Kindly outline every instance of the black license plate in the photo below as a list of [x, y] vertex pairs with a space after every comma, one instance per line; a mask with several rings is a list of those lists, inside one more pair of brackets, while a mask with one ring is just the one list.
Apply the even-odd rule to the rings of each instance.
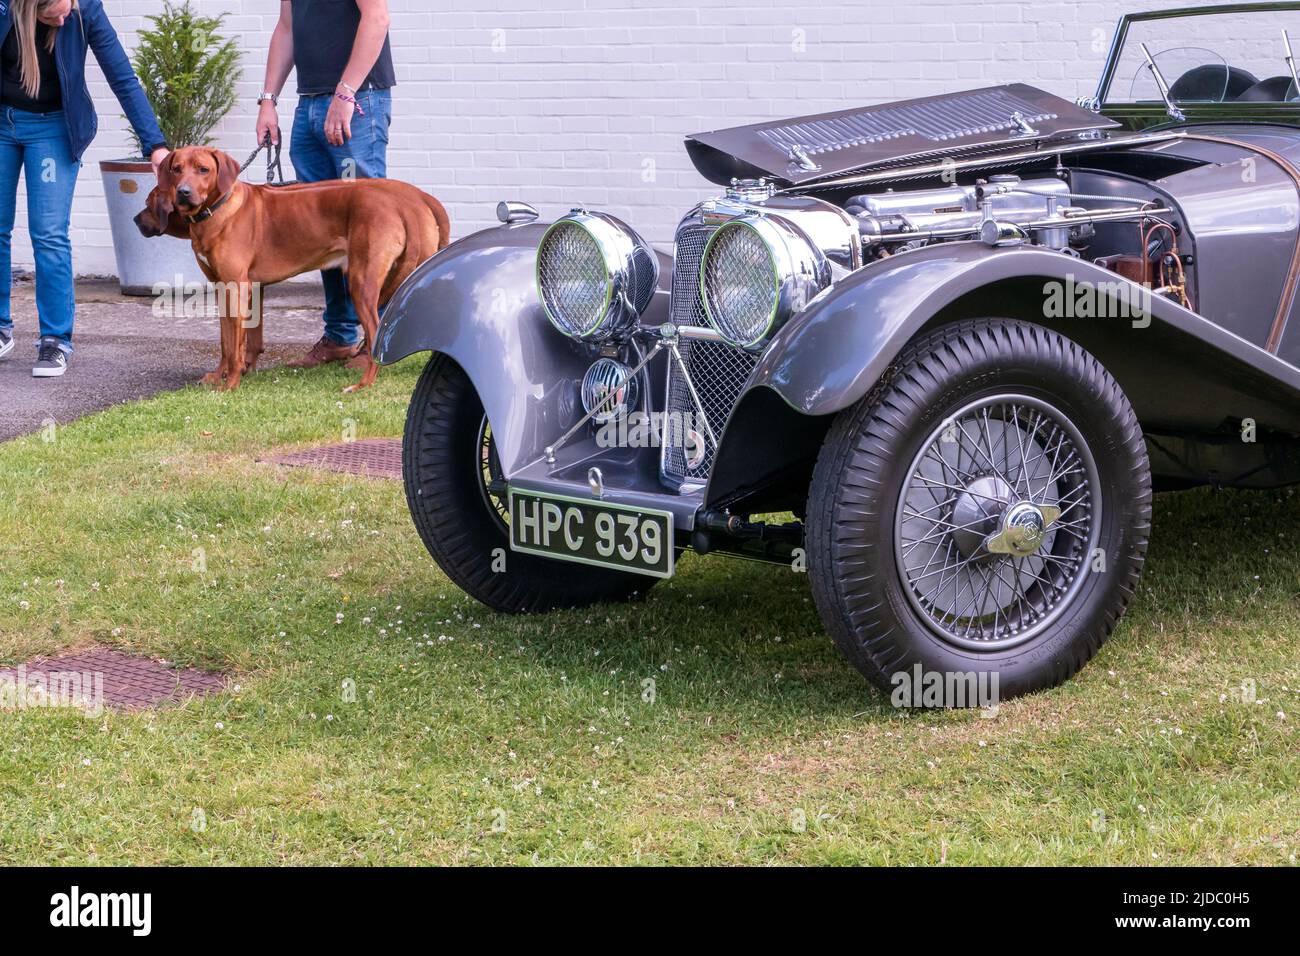
[[623, 505], [513, 489], [509, 490], [511, 548], [515, 551], [664, 578], [671, 577], [674, 571], [673, 516], [671, 512], [641, 509]]

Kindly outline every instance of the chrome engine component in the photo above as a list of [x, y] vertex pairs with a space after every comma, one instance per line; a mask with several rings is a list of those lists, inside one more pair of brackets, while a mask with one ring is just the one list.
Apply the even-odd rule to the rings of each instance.
[[[857, 218], [864, 244], [870, 248], [918, 238], [934, 238], [966, 232], [973, 235], [986, 231], [985, 221], [996, 220], [999, 224], [1018, 225], [1057, 219], [1067, 212], [1082, 212], [1070, 205], [1071, 194], [1069, 184], [1055, 176], [1024, 180], [1013, 174], [1001, 174], [968, 186], [956, 185], [941, 188], [856, 195], [847, 200], [846, 210]], [[1033, 242], [1062, 250], [1084, 235], [1067, 224], [1032, 231]]]
[[775, 192], [774, 183], [768, 179], [732, 179], [726, 193], [726, 198], [732, 201], [754, 203], [761, 202], [771, 198]]
[[[694, 444], [665, 442], [660, 449], [660, 476], [665, 485], [680, 493], [699, 489], [709, 478], [719, 440], [760, 354], [785, 321], [867, 260], [944, 241], [982, 239], [993, 247], [1032, 243], [1075, 255], [1094, 237], [1094, 223], [1141, 220], [1170, 210], [1151, 201], [1075, 194], [1065, 176], [1041, 175], [1026, 180], [1005, 172], [965, 185], [857, 194], [837, 205], [809, 195], [789, 191], [773, 193], [765, 180], [735, 180], [723, 197], [700, 203], [680, 222], [675, 237], [675, 259], [668, 313], [678, 351], [666, 372], [664, 412], [708, 424], [693, 430]], [[1123, 206], [1087, 208], [1071, 202], [1122, 202]]]

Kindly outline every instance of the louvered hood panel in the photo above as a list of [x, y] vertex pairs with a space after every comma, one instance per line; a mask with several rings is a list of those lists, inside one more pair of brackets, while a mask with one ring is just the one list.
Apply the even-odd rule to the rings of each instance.
[[823, 178], [913, 158], [927, 158], [970, 150], [1022, 149], [1035, 143], [1121, 125], [1051, 94], [1023, 84], [1014, 84], [696, 134], [686, 138], [687, 150], [698, 171], [713, 183], [726, 184], [733, 178], [773, 177], [792, 186], [809, 183]]

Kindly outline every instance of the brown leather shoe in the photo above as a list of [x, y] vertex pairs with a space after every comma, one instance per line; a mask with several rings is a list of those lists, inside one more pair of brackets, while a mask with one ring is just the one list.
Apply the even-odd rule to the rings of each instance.
[[343, 345], [334, 342], [325, 336], [312, 346], [306, 355], [301, 358], [287, 362], [285, 366], [293, 368], [313, 368], [329, 363], [349, 360], [357, 356], [364, 349], [364, 341], [351, 345]]

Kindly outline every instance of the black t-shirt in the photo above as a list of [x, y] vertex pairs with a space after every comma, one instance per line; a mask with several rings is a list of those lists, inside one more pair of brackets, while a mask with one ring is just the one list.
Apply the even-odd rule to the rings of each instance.
[[45, 48], [52, 28], [38, 22], [36, 26], [36, 43], [37, 59], [40, 75], [40, 87], [35, 97], [29, 96], [23, 87], [17, 31], [11, 26], [0, 49], [0, 104], [29, 112], [44, 113], [56, 111], [62, 108], [61, 90], [54, 53]]
[[[351, 54], [360, 21], [360, 10], [354, 0], [291, 0], [294, 55], [299, 95], [332, 93], [340, 81]], [[367, 79], [359, 89], [386, 89], [396, 85], [389, 40], [386, 36], [383, 48]]]

